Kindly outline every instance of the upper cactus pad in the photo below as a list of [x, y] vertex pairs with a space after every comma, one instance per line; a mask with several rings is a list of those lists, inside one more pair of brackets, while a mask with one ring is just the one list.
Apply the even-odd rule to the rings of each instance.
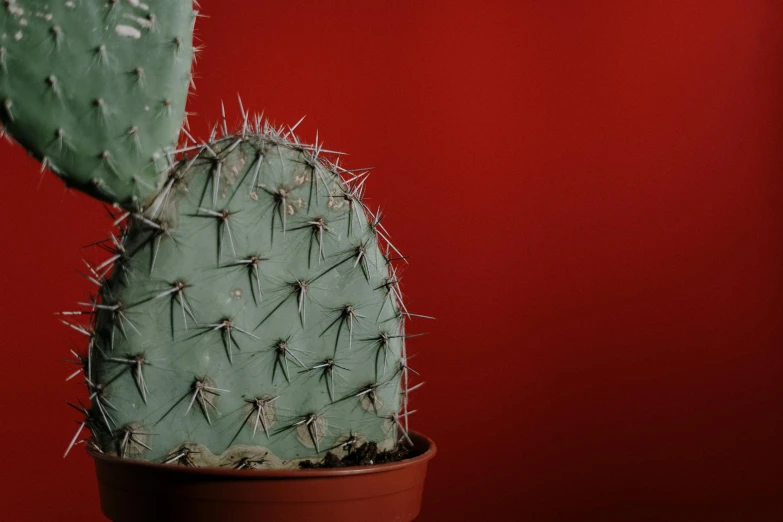
[[184, 117], [193, 54], [192, 35], [195, 16], [191, 0], [5, 0], [0, 12], [0, 118], [7, 131], [31, 153], [64, 179], [66, 183], [103, 200], [125, 204], [150, 200], [165, 177], [160, 167], [165, 165], [165, 151], [175, 145]]

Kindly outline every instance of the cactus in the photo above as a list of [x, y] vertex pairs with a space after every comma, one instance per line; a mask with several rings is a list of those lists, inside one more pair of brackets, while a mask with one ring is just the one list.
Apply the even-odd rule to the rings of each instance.
[[[219, 138], [216, 126], [207, 142], [175, 146], [187, 91], [194, 13], [189, 1], [66, 2], [47, 11], [43, 2], [7, 1], [0, 23], [24, 27], [23, 37], [2, 41], [8, 60], [0, 91], [18, 110], [2, 117], [7, 131], [69, 184], [116, 205], [115, 231], [97, 244], [108, 256], [87, 268], [86, 276], [95, 286], [95, 295], [76, 310], [64, 313], [64, 323], [87, 338], [87, 350], [75, 360], [89, 392], [90, 404], [70, 403], [83, 417], [68, 450], [90, 429], [89, 445], [96, 451], [128, 458], [178, 465], [281, 468], [343, 456], [368, 441], [387, 451], [407, 441], [409, 381], [415, 373], [407, 364], [405, 320], [413, 315], [403, 305], [395, 263], [404, 259], [390, 242], [380, 211], [371, 211], [362, 200], [368, 171], [349, 171], [339, 166], [339, 154], [302, 143], [290, 127], [276, 127], [246, 112], [240, 103], [242, 126], [230, 133], [224, 115]], [[75, 75], [61, 82], [63, 96], [55, 99], [38, 85], [49, 67], [70, 67], [102, 38], [106, 38], [111, 74], [95, 54], [80, 65], [91, 87], [80, 88], [85, 77]], [[68, 58], [56, 59], [32, 44], [50, 37], [54, 22], [63, 34], [95, 33], [60, 49]], [[84, 119], [96, 115], [94, 84], [118, 88], [102, 125]], [[51, 153], [47, 139], [62, 117], [69, 121], [69, 147]], [[142, 56], [150, 65], [144, 69], [149, 81], [141, 98], [126, 73]], [[154, 23], [135, 32], [115, 25], [141, 8]], [[162, 113], [148, 115], [138, 106], [161, 98], [172, 101]], [[126, 132], [133, 119], [137, 132], [130, 141]], [[94, 154], [106, 147], [112, 161]], [[19, 65], [41, 59], [28, 69], [14, 70]], [[170, 46], [174, 34], [183, 34], [175, 47]]]
[[67, 184], [106, 201], [146, 203], [160, 188], [165, 160], [164, 151], [175, 146], [184, 115], [193, 53], [192, 34], [196, 15], [189, 0], [144, 3], [139, 0], [4, 0], [4, 7], [0, 9], [0, 116], [7, 132]]

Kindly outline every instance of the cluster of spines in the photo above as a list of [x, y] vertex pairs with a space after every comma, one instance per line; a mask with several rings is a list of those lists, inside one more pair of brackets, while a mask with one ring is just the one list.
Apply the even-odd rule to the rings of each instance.
[[[324, 150], [321, 144], [308, 145], [301, 142], [294, 132], [298, 124], [292, 127], [275, 127], [260, 116], [250, 117], [240, 102], [242, 124], [240, 132], [229, 134], [224, 109], [222, 125], [214, 127], [207, 142], [198, 144], [184, 128], [182, 133], [192, 142], [179, 149], [167, 151], [166, 183], [156, 199], [146, 208], [139, 207], [111, 214], [120, 231], [97, 245], [108, 251], [111, 257], [95, 266], [87, 265], [86, 278], [98, 287], [97, 297], [87, 304], [88, 310], [68, 313], [92, 317], [90, 326], [65, 323], [89, 338], [87, 354], [74, 361], [82, 367], [93, 408], [71, 405], [86, 415], [67, 451], [77, 442], [84, 427], [109, 430], [118, 442], [120, 455], [125, 456], [148, 447], [148, 434], [143, 426], [114, 427], [110, 411], [114, 406], [101, 395], [101, 387], [94, 384], [91, 373], [91, 359], [97, 349], [105, 359], [127, 366], [145, 403], [148, 392], [144, 378], [144, 366], [155, 364], [141, 354], [125, 357], [110, 357], [97, 346], [94, 322], [99, 312], [110, 313], [112, 323], [111, 344], [116, 333], [127, 336], [127, 329], [135, 327], [125, 313], [136, 304], [121, 304], [107, 295], [106, 281], [112, 269], [129, 270], [125, 262], [134, 255], [125, 249], [125, 238], [131, 226], [141, 226], [150, 230], [149, 240], [153, 242], [150, 272], [154, 267], [159, 243], [164, 236], [172, 237], [166, 223], [160, 217], [175, 186], [194, 163], [208, 154], [212, 163], [212, 202], [215, 207], [221, 180], [222, 159], [243, 142], [259, 138], [274, 145], [288, 147], [302, 152], [313, 169], [312, 184], [323, 183], [330, 197], [340, 198], [348, 207], [349, 233], [352, 226], [369, 228], [379, 245], [385, 244], [388, 276], [378, 290], [386, 292], [379, 318], [388, 300], [399, 321], [399, 331], [360, 339], [376, 350], [376, 369], [382, 364], [384, 378], [389, 371], [388, 383], [397, 376], [401, 381], [401, 411], [390, 412], [387, 419], [398, 433], [398, 441], [410, 441], [408, 434], [408, 394], [423, 384], [409, 386], [409, 373], [418, 374], [408, 366], [404, 340], [415, 335], [405, 335], [404, 318], [425, 316], [410, 313], [404, 305], [394, 262], [405, 259], [392, 244], [381, 222], [383, 215], [380, 211], [373, 213], [362, 201], [369, 170], [350, 171], [339, 166], [339, 152]], [[332, 357], [308, 366], [302, 363], [286, 339], [280, 339], [273, 348], [276, 355], [273, 371], [279, 369], [290, 382], [289, 363], [299, 366], [302, 372], [320, 372], [332, 401], [353, 398], [364, 401], [377, 412], [376, 389], [384, 384], [372, 383], [355, 390], [342, 399], [335, 397], [334, 374], [343, 367]], [[221, 337], [230, 361], [236, 335], [256, 336], [226, 318], [214, 323], [199, 323], [187, 298], [187, 281], [171, 281], [170, 287], [144, 300], [169, 298], [179, 307], [186, 330], [190, 322], [204, 333], [217, 332]], [[197, 406], [210, 424], [209, 409], [215, 409], [212, 397], [229, 391], [215, 386], [207, 376], [195, 379], [188, 395], [188, 411]], [[296, 418], [275, 433], [297, 430], [310, 440], [318, 452], [322, 417], [317, 411]], [[245, 423], [252, 422], [254, 436], [260, 427], [268, 436], [269, 426], [264, 408], [278, 397], [265, 396], [248, 398], [249, 410]], [[335, 310], [335, 320], [327, 327], [348, 330], [349, 344], [353, 342], [353, 324], [364, 317], [352, 305]], [[254, 299], [261, 299], [262, 293], [258, 272], [260, 263], [266, 259], [260, 256], [238, 257], [233, 250], [234, 266], [244, 266], [255, 283]], [[311, 281], [292, 280], [290, 297], [296, 300], [300, 320], [304, 325], [308, 286]], [[322, 240], [328, 226], [321, 220], [315, 219], [307, 223], [313, 236], [309, 245], [317, 248], [316, 263], [323, 261]], [[358, 244], [337, 265], [350, 262], [367, 276], [366, 244]], [[264, 188], [277, 206], [282, 232], [286, 233], [286, 194]], [[391, 339], [399, 339], [402, 352], [397, 368], [387, 368], [386, 350]], [[218, 226], [223, 227], [231, 245], [230, 213], [204, 208], [204, 214], [217, 220]], [[250, 198], [256, 199], [258, 171], [263, 154], [260, 150], [246, 175], [252, 175], [249, 191]], [[328, 180], [322, 178], [324, 171], [339, 180], [340, 194], [333, 194], [328, 189]], [[188, 461], [184, 449], [165, 461]], [[363, 223], [354, 209], [358, 204], [371, 219]], [[88, 439], [94, 449], [99, 450], [95, 437]], [[334, 162], [323, 154], [333, 154], [337, 158]], [[219, 126], [223, 136], [217, 137]], [[277, 307], [260, 322], [273, 314]]]

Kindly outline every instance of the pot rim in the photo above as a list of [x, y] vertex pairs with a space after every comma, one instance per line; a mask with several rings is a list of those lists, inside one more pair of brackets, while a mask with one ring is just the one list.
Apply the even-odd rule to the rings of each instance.
[[240, 470], [229, 468], [176, 466], [172, 465], [141, 460], [125, 459], [100, 453], [88, 446], [87, 451], [88, 455], [107, 464], [139, 469], [158, 470], [169, 473], [179, 473], [191, 475], [207, 475], [215, 477], [234, 479], [257, 479], [261, 478], [272, 479], [321, 478], [364, 475], [387, 472], [409, 467], [431, 460], [437, 454], [437, 447], [433, 440], [426, 436], [414, 431], [409, 431], [410, 438], [414, 440], [414, 448], [424, 447], [424, 451], [418, 455], [397, 462], [339, 468], [303, 469], [244, 469]]

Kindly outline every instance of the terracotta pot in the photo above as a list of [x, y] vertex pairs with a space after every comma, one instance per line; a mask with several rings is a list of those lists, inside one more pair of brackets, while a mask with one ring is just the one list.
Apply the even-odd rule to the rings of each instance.
[[149, 521], [230, 522], [409, 522], [419, 514], [427, 463], [436, 454], [436, 447], [432, 440], [422, 435], [410, 432], [417, 456], [395, 463], [359, 467], [307, 470], [240, 470], [217, 468], [198, 468], [158, 464], [117, 458], [90, 452], [95, 464], [103, 513], [114, 522]]

